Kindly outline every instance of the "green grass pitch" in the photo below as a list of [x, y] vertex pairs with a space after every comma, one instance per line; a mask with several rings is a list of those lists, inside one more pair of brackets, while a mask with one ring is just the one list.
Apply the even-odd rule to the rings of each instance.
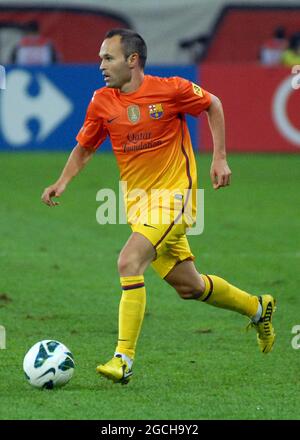
[[[115, 385], [95, 375], [95, 366], [112, 356], [117, 336], [117, 320], [120, 291], [117, 269], [117, 257], [130, 232], [127, 225], [99, 225], [96, 221], [96, 192], [103, 187], [117, 188], [118, 173], [114, 157], [109, 154], [97, 154], [86, 168], [70, 185], [58, 208], [50, 209], [40, 202], [41, 190], [56, 179], [66, 160], [67, 154], [32, 153], [0, 154], [1, 231], [0, 254], [1, 279], [0, 284], [0, 322], [7, 330], [7, 349], [0, 351], [0, 419], [167, 419], [172, 420], [199, 419], [299, 419], [300, 350], [292, 349], [292, 326], [300, 324], [299, 273], [300, 254], [299, 231], [300, 206], [299, 201], [300, 155], [230, 155], [229, 161], [233, 174], [231, 187], [214, 192], [209, 181], [210, 156], [197, 156], [199, 187], [205, 189], [205, 229], [203, 235], [191, 237], [190, 241], [199, 271], [218, 275], [254, 294], [270, 292], [277, 298], [278, 306], [274, 321], [277, 339], [273, 352], [265, 356], [258, 351], [255, 331], [245, 333], [246, 317], [192, 301], [184, 301], [150, 269], [146, 273], [147, 309], [136, 357], [133, 381], [127, 386]], [[65, 388], [50, 391], [34, 389], [27, 384], [22, 369], [23, 355], [35, 342], [48, 338], [60, 340], [72, 350], [76, 364], [74, 376]]]

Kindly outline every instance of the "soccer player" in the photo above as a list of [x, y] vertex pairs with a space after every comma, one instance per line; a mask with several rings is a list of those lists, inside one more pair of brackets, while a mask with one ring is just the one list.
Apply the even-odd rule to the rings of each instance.
[[[147, 55], [146, 44], [141, 36], [131, 30], [113, 29], [107, 33], [100, 49], [101, 69], [106, 86], [95, 91], [87, 110], [85, 121], [76, 138], [78, 142], [71, 153], [59, 179], [43, 191], [42, 201], [52, 207], [59, 203], [52, 199], [61, 195], [70, 181], [85, 165], [108, 135], [120, 170], [121, 180], [126, 182], [127, 190], [124, 196], [127, 204], [128, 219], [132, 232], [118, 258], [118, 267], [122, 292], [119, 309], [119, 334], [114, 356], [110, 361], [97, 367], [97, 372], [109, 379], [123, 384], [128, 383], [132, 375], [132, 367], [138, 338], [143, 321], [146, 301], [146, 290], [144, 282], [144, 272], [149, 265], [186, 300], [194, 300], [240, 313], [250, 318], [249, 324], [256, 329], [259, 348], [264, 354], [271, 351], [275, 337], [272, 321], [272, 316], [275, 309], [275, 299], [270, 295], [255, 296], [237, 288], [218, 276], [200, 274], [196, 268], [186, 235], [186, 229], [192, 222], [195, 212], [193, 193], [197, 186], [195, 159], [185, 118], [185, 113], [197, 116], [204, 110], [207, 114], [214, 147], [210, 174], [213, 186], [216, 190], [229, 185], [231, 173], [226, 159], [223, 110], [219, 99], [198, 85], [179, 77], [163, 78], [143, 74]], [[147, 196], [139, 206], [139, 217], [135, 212], [131, 195], [137, 189]], [[159, 198], [151, 205], [153, 188], [163, 193], [166, 189], [171, 196], [172, 202], [168, 204]], [[169, 220], [162, 221], [161, 214], [169, 214]], [[184, 216], [190, 206], [191, 216]]]

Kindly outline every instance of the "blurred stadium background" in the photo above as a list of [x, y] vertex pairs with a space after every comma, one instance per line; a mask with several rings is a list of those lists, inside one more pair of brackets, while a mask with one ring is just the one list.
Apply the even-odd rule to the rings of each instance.
[[[299, 419], [299, 351], [291, 349], [292, 329], [299, 321], [299, 218], [300, 84], [297, 67], [299, 58], [300, 0], [281, 1], [167, 0], [108, 0], [0, 1], [0, 63], [7, 72], [0, 91], [0, 191], [1, 195], [0, 238], [0, 323], [7, 329], [7, 350], [0, 350], [0, 419]], [[225, 112], [229, 163], [233, 170], [233, 183], [230, 188], [214, 193], [209, 180], [210, 155], [212, 143], [205, 117], [188, 119], [195, 150], [205, 154], [197, 155], [200, 187], [205, 189], [205, 229], [202, 237], [191, 237], [191, 245], [202, 273], [216, 273], [242, 288], [258, 294], [271, 291], [279, 302], [276, 320], [277, 343], [274, 352], [265, 359], [258, 351], [254, 334], [243, 335], [244, 318], [224, 311], [182, 301], [152, 272], [147, 273], [148, 304], [135, 367], [136, 377], [125, 391], [99, 379], [94, 373], [96, 365], [110, 357], [116, 340], [119, 281], [116, 264], [118, 254], [129, 233], [128, 225], [97, 225], [96, 220], [96, 192], [102, 187], [118, 189], [118, 173], [108, 140], [85, 171], [72, 184], [61, 200], [61, 207], [51, 210], [40, 203], [41, 190], [56, 179], [72, 148], [93, 91], [103, 85], [98, 59], [99, 46], [106, 31], [113, 27], [130, 27], [142, 34], [148, 44], [149, 56], [146, 72], [162, 76], [179, 75], [197, 82], [221, 98]], [[73, 351], [77, 368], [73, 379], [66, 388], [49, 394], [37, 393], [26, 384], [22, 374], [22, 359], [29, 347], [39, 340], [48, 338], [61, 340]], [[37, 50], [30, 50], [31, 37], [38, 39]]]
[[[183, 3], [179, 0], [168, 0], [163, 2], [102, 0], [72, 1], [48, 1], [45, 7], [38, 1], [14, 1], [0, 3], [0, 63], [7, 68], [6, 91], [1, 93], [0, 149], [10, 151], [41, 150], [69, 150], [74, 143], [74, 138], [83, 120], [87, 104], [93, 91], [103, 85], [101, 76], [98, 71], [98, 56], [99, 46], [107, 29], [118, 26], [134, 28], [144, 36], [149, 48], [149, 55], [147, 72], [159, 75], [181, 75], [200, 83], [222, 99], [226, 113], [228, 151], [254, 152], [298, 152], [300, 145], [300, 128], [297, 107], [297, 91], [291, 88], [291, 67], [283, 67], [280, 62], [264, 65], [259, 57], [262, 46], [271, 39], [275, 29], [280, 26], [284, 28], [288, 38], [300, 30], [299, 1], [232, 1], [229, 6], [224, 0], [189, 0]], [[13, 54], [16, 46], [27, 31], [28, 24], [36, 24], [43, 39], [52, 43], [56, 56], [56, 62], [41, 60], [48, 66], [30, 67], [25, 59], [15, 60]], [[211, 149], [211, 142], [206, 123], [189, 119], [195, 148]], [[13, 58], [17, 65], [10, 65]]]

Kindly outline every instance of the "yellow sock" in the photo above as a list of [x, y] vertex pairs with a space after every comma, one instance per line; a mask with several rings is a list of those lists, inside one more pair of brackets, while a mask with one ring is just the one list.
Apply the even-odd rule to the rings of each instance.
[[140, 275], [136, 276], [121, 277], [120, 280], [123, 291], [119, 308], [119, 333], [118, 344], [116, 350], [116, 352], [124, 354], [133, 359], [134, 357], [136, 345], [140, 331], [144, 316], [146, 301], [146, 290], [144, 284], [144, 275]]
[[200, 296], [199, 300], [218, 307], [235, 311], [251, 318], [256, 315], [259, 305], [258, 297], [250, 294], [230, 284], [226, 280], [214, 275], [201, 275], [205, 283], [205, 292]]

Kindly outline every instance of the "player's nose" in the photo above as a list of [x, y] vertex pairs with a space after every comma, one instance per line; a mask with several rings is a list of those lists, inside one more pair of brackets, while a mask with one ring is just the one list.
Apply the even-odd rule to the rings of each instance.
[[102, 72], [105, 68], [105, 61], [103, 58], [102, 60], [99, 67]]

